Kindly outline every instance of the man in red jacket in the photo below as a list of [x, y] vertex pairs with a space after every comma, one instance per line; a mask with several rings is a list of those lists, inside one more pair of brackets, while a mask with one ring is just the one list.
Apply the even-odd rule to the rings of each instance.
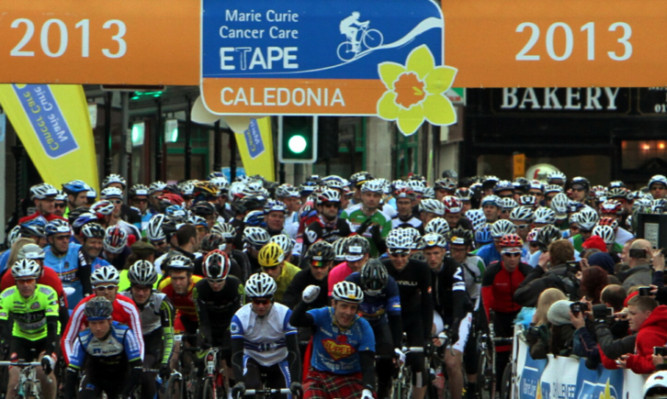
[[630, 330], [637, 331], [637, 335], [634, 354], [629, 354], [623, 355], [615, 362], [619, 367], [628, 368], [638, 374], [646, 374], [651, 373], [656, 370], [652, 360], [653, 351], [653, 347], [658, 346], [664, 346], [667, 342], [667, 305], [662, 305], [658, 306], [657, 302], [650, 296], [635, 296], [628, 301], [628, 317]]

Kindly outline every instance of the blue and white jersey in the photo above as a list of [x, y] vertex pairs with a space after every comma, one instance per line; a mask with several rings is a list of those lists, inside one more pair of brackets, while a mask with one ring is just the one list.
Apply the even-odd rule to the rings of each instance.
[[[55, 271], [60, 279], [64, 287], [71, 287], [75, 289], [74, 293], [68, 296], [69, 309], [71, 310], [80, 302], [83, 297], [83, 286], [78, 276], [79, 264], [79, 256], [80, 244], [70, 243], [67, 253], [63, 256], [59, 257], [52, 252], [51, 246], [45, 247], [45, 252], [44, 265], [49, 267]], [[88, 265], [83, 267], [89, 267]]]
[[7, 264], [10, 254], [11, 250], [9, 249], [0, 254], [0, 272], [3, 272], [6, 268], [7, 270]]
[[286, 343], [286, 336], [298, 332], [289, 322], [292, 312], [288, 307], [279, 303], [273, 303], [272, 308], [266, 316], [259, 317], [252, 310], [252, 304], [249, 303], [240, 308], [231, 319], [230, 330], [232, 339], [243, 339], [244, 345], [244, 360], [250, 357], [262, 366], [272, 366], [285, 359], [288, 354]]
[[307, 313], [311, 315], [317, 328], [313, 338], [313, 346], [311, 360], [311, 366], [317, 370], [342, 375], [361, 372], [361, 366], [358, 352], [365, 351], [375, 352], [375, 338], [371, 327], [367, 320], [357, 316], [350, 328], [344, 329], [337, 327], [333, 321], [333, 307], [310, 309]]
[[[364, 291], [364, 298], [359, 307], [359, 313], [374, 326], [377, 323], [388, 323], [387, 314], [401, 315], [401, 309], [399, 289], [397, 284], [393, 277], [388, 276], [387, 282], [383, 290], [374, 295], [368, 291]], [[346, 277], [346, 281], [349, 281], [361, 286], [360, 276], [360, 272], [355, 272]]]
[[127, 326], [113, 320], [110, 333], [102, 340], [96, 338], [88, 328], [79, 333], [72, 349], [72, 352], [69, 358], [69, 365], [80, 370], [85, 363], [87, 357], [91, 357], [103, 364], [111, 365], [118, 364], [125, 358], [129, 362], [137, 360], [141, 361], [141, 350], [135, 334]]

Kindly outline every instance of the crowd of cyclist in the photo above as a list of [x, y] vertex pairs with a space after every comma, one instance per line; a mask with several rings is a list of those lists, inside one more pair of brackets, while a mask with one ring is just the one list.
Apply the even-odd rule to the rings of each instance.
[[[312, 176], [300, 186], [268, 182], [257, 176], [231, 182], [214, 172], [206, 180], [128, 185], [117, 173], [105, 177], [99, 194], [82, 180], [64, 183], [61, 190], [45, 182], [32, 187], [23, 214], [8, 234], [8, 249], [0, 255], [1, 288], [0, 301], [0, 349], [5, 360], [39, 361], [44, 397], [128, 397], [140, 389], [142, 398], [153, 398], [177, 367], [184, 347], [218, 348], [229, 394], [235, 398], [264, 384], [303, 398], [390, 398], [394, 370], [404, 363], [412, 368], [412, 399], [423, 399], [434, 381], [426, 364], [430, 348], [437, 347], [450, 398], [478, 397], [476, 334], [492, 325], [496, 336], [511, 337], [517, 315], [526, 320], [526, 336], [533, 356], [577, 354], [588, 358], [592, 366], [627, 367], [642, 373], [651, 372], [663, 360], [637, 349], [627, 330], [641, 333], [635, 313], [654, 311], [655, 324], [666, 329], [645, 342], [667, 343], [667, 320], [662, 315], [664, 254], [653, 250], [647, 240], [635, 238], [637, 214], [667, 212], [667, 177], [657, 174], [642, 188], [633, 192], [618, 180], [606, 186], [592, 186], [587, 179], [553, 172], [542, 181], [519, 178], [512, 182], [489, 176], [465, 179], [441, 178], [430, 185], [419, 175], [392, 182], [360, 171], [346, 179], [339, 176]], [[500, 375], [510, 360], [511, 345], [497, 345], [496, 375]], [[19, 367], [9, 367], [6, 397], [15, 398]], [[637, 286], [651, 287], [649, 294], [628, 300]], [[444, 331], [448, 340], [434, 339]], [[613, 306], [613, 315], [601, 312]], [[191, 367], [200, 367], [193, 355]]]

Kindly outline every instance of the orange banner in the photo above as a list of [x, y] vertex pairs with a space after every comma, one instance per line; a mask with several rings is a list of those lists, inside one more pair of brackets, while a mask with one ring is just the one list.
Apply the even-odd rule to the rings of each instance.
[[667, 23], [667, 0], [640, 1], [616, 0], [502, 0], [442, 0], [446, 30], [445, 62], [459, 70], [455, 84], [459, 87], [569, 87], [614, 86], [634, 87], [667, 85], [667, 41], [660, 39]]
[[24, 1], [2, 0], [0, 4], [0, 38], [0, 82], [51, 83], [76, 83], [197, 85], [199, 80], [198, 62], [200, 25], [199, 21], [200, 5], [199, 1], [165, 0], [116, 1], [96, 0], [63, 0], [59, 1], [39, 0]]

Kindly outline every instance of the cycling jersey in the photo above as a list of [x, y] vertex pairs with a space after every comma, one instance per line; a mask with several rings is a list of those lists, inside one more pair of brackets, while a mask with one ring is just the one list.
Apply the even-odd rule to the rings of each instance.
[[0, 254], [0, 273], [4, 273], [7, 267], [7, 263], [11, 253], [11, 249], [7, 249]]
[[283, 296], [292, 280], [297, 273], [301, 270], [296, 266], [288, 262], [284, 262], [282, 269], [281, 274], [275, 279], [277, 287], [274, 297], [275, 301], [282, 302]]
[[48, 318], [53, 316], [56, 320], [58, 316], [58, 304], [57, 295], [54, 289], [45, 285], [37, 284], [33, 295], [28, 298], [24, 298], [20, 293], [18, 287], [14, 286], [3, 291], [0, 295], [0, 321], [5, 322], [12, 321], [12, 336], [29, 340], [35, 341], [47, 338], [49, 332], [47, 325]]
[[230, 325], [231, 338], [243, 340], [244, 365], [250, 357], [259, 364], [266, 367], [279, 363], [287, 357], [288, 353], [286, 336], [296, 334], [297, 330], [289, 323], [292, 312], [289, 308], [279, 303], [274, 303], [267, 315], [260, 317], [251, 309], [253, 304], [249, 303], [240, 308], [233, 316]]
[[410, 215], [410, 217], [406, 220], [401, 219], [400, 216], [397, 216], [392, 219], [392, 229], [401, 228], [405, 228], [410, 227], [415, 228], [421, 231], [423, 230], [422, 221], [414, 215]]
[[494, 243], [490, 243], [484, 245], [472, 253], [479, 257], [483, 260], [485, 265], [487, 266], [494, 262], [502, 260], [500, 254], [496, 248]]
[[48, 245], [45, 249], [44, 265], [53, 269], [58, 275], [64, 286], [74, 288], [74, 293], [69, 296], [68, 307], [71, 311], [78, 304], [84, 296], [92, 292], [92, 287], [90, 282], [91, 268], [87, 263], [80, 265], [80, 257], [79, 259], [81, 244], [69, 243], [68, 252], [61, 256], [56, 256], [52, 251], [52, 247]]
[[[140, 348], [140, 352], [143, 358], [144, 348], [144, 344], [142, 332], [140, 315], [135, 303], [129, 298], [123, 295], [117, 294], [112, 304], [112, 319], [121, 323], [128, 325], [134, 333]], [[85, 298], [77, 304], [72, 313], [61, 339], [62, 352], [66, 362], [68, 362], [69, 357], [72, 352], [73, 346], [78, 334], [87, 324], [87, 318], [84, 313], [85, 305], [88, 301], [97, 295], [93, 294]]]
[[244, 292], [243, 286], [239, 280], [233, 276], [227, 276], [224, 287], [218, 292], [213, 291], [206, 279], [201, 280], [195, 285], [193, 296], [199, 321], [200, 332], [206, 342], [213, 346], [219, 346], [223, 344], [224, 338], [228, 333], [231, 320], [236, 311], [241, 307]]
[[[364, 294], [364, 299], [359, 308], [359, 315], [368, 320], [371, 325], [378, 323], [387, 323], [387, 314], [391, 314], [400, 316], [401, 312], [401, 306], [398, 286], [395, 280], [390, 276], [388, 276], [387, 283], [378, 295], [371, 295], [366, 291]], [[346, 280], [361, 286], [360, 281], [360, 273], [356, 272], [347, 276]]]
[[494, 262], [487, 268], [483, 278], [481, 291], [485, 310], [488, 319], [490, 309], [497, 312], [510, 313], [519, 311], [522, 306], [512, 300], [514, 293], [520, 284], [532, 269], [528, 264], [521, 263], [512, 271], [508, 271], [501, 262]]
[[312, 354], [310, 364], [315, 370], [345, 375], [362, 372], [359, 356], [359, 352], [367, 351], [375, 352], [375, 341], [373, 332], [367, 320], [357, 316], [351, 326], [345, 330], [336, 326], [333, 320], [333, 308], [329, 307], [307, 310], [307, 314], [311, 316], [316, 327], [316, 331], [313, 338]]
[[[174, 309], [170, 301], [164, 293], [153, 292], [146, 303], [141, 306], [137, 305], [139, 312], [142, 334], [145, 336], [167, 325], [171, 326], [170, 323], [165, 323], [165, 319], [170, 321], [173, 320]], [[134, 299], [130, 290], [119, 293], [127, 298]]]
[[[64, 292], [63, 285], [55, 271], [49, 267], [43, 267], [43, 271], [40, 277], [37, 279], [37, 283], [40, 284], [49, 286], [55, 290], [59, 300], [59, 304], [62, 306], [67, 307], [67, 298]], [[16, 281], [12, 273], [4, 273], [0, 282], [0, 292], [1, 292], [10, 287], [15, 286]]]
[[327, 290], [327, 280], [326, 275], [323, 280], [316, 280], [308, 266], [300, 271], [295, 275], [283, 296], [281, 303], [285, 304], [288, 308], [293, 308], [300, 301], [303, 290], [309, 285], [315, 285], [319, 287], [320, 291], [318, 297], [313, 302], [309, 304], [309, 308], [315, 308], [327, 306], [329, 302]]
[[347, 262], [342, 262], [331, 269], [329, 273], [327, 278], [328, 284], [328, 296], [332, 296], [333, 286], [339, 282], [345, 280], [346, 277], [350, 275], [353, 271], [349, 266]]
[[[361, 203], [349, 207], [343, 211], [340, 217], [347, 220], [353, 233], [357, 233], [362, 235], [370, 242], [370, 251], [371, 257], [376, 257], [379, 255], [379, 251], [372, 236], [371, 228], [370, 226], [375, 225], [379, 226], [380, 231], [379, 232], [381, 237], [385, 239], [392, 227], [391, 218], [380, 210], [376, 210], [371, 216], [368, 216], [363, 212]], [[368, 224], [370, 221], [369, 227], [362, 232], [358, 230], [362, 224]]]
[[317, 220], [306, 227], [303, 236], [303, 242], [306, 247], [311, 245], [319, 240], [323, 240], [329, 243], [332, 243], [342, 237], [346, 237], [351, 234], [350, 227], [346, 221], [338, 217], [332, 221], [328, 221], [320, 215], [319, 215]]
[[[446, 257], [438, 270], [431, 269], [432, 287], [432, 296], [435, 310], [441, 315], [445, 323], [459, 322], [472, 308], [469, 297], [466, 290], [462, 266], [451, 258]], [[452, 328], [458, 329], [458, 325], [451, 325]]]
[[178, 294], [175, 292], [171, 283], [171, 277], [167, 277], [160, 282], [158, 287], [159, 291], [165, 293], [172, 303], [175, 309], [179, 311], [181, 318], [186, 320], [188, 322], [197, 323], [198, 319], [193, 298], [193, 292], [195, 284], [201, 280], [202, 276], [192, 275], [190, 283], [185, 294]]

